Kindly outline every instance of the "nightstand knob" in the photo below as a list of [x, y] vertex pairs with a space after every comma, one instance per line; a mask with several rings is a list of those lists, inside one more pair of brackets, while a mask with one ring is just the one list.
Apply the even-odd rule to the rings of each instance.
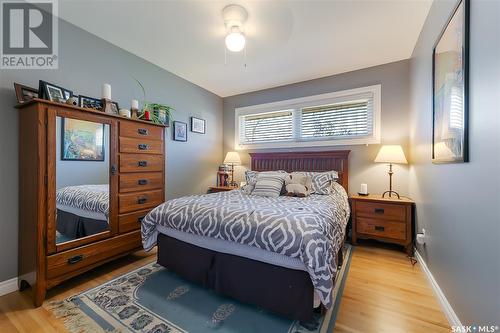
[[382, 226], [375, 226], [374, 229], [378, 231], [383, 231], [386, 229]]
[[382, 208], [375, 208], [374, 211], [375, 213], [380, 214], [384, 214], [384, 209]]

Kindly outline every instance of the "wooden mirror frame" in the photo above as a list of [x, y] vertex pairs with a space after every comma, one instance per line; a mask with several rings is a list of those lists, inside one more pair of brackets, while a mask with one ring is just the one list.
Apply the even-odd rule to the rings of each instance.
[[[118, 134], [117, 120], [82, 111], [74, 110], [69, 111], [65, 109], [54, 106], [47, 109], [47, 176], [47, 214], [48, 218], [46, 231], [47, 243], [47, 250], [48, 254], [52, 254], [91, 243], [114, 236], [118, 233], [118, 176], [112, 172], [112, 168], [117, 168]], [[109, 224], [109, 230], [92, 235], [65, 242], [60, 244], [56, 244], [56, 171], [56, 149], [58, 149], [56, 142], [56, 118], [59, 117], [87, 121], [109, 125], [109, 180], [109, 212], [108, 216]]]

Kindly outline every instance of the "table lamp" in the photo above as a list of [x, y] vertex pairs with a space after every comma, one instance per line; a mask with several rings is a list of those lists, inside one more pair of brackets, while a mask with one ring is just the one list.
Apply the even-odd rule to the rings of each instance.
[[392, 166], [394, 164], [408, 164], [404, 154], [402, 147], [399, 145], [383, 145], [380, 149], [374, 161], [374, 162], [379, 163], [389, 163], [389, 190], [383, 193], [382, 197], [383, 199], [387, 193], [390, 198], [394, 193], [400, 200], [400, 195], [395, 191], [392, 190], [392, 177], [393, 173]]
[[232, 186], [237, 186], [237, 185], [234, 181], [234, 166], [237, 165], [241, 164], [241, 160], [238, 153], [233, 151], [231, 151], [227, 153], [225, 158], [223, 164], [230, 165], [231, 165], [231, 180], [229, 185]]

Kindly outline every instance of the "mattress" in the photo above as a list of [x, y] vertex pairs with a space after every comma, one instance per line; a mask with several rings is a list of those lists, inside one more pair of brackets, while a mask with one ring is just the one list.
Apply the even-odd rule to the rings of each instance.
[[77, 215], [82, 217], [96, 220], [100, 220], [107, 221], [107, 217], [104, 213], [100, 212], [91, 211], [67, 205], [56, 203], [56, 208], [62, 211], [63, 211]]
[[[262, 197], [249, 195], [240, 190], [204, 195], [189, 196], [170, 200], [154, 209], [143, 219], [141, 228], [144, 248], [148, 250], [155, 246], [158, 233], [169, 232], [167, 228], [175, 230], [177, 236], [186, 240], [189, 234], [245, 246], [230, 246], [231, 254], [238, 250], [241, 255], [265, 262], [273, 261], [299, 269], [297, 258], [302, 263], [301, 268], [305, 268], [311, 278], [314, 288], [318, 291], [321, 301], [327, 308], [331, 306], [331, 293], [333, 289], [333, 282], [337, 269], [336, 265], [337, 255], [343, 243], [349, 212], [349, 207], [345, 191], [340, 185], [335, 183], [331, 195], [314, 195], [304, 198], [281, 197], [277, 198]], [[206, 246], [217, 246], [219, 251], [225, 247], [225, 243], [208, 241], [198, 237], [195, 241]], [[248, 246], [262, 251], [248, 251]], [[170, 232], [169, 236], [175, 236]]]
[[307, 270], [304, 264], [300, 259], [290, 257], [280, 254], [243, 244], [228, 241], [220, 239], [213, 238], [187, 233], [171, 228], [164, 226], [158, 226], [158, 231], [163, 234], [187, 243], [210, 250], [228, 254], [236, 255], [242, 257], [286, 268], [305, 271]]

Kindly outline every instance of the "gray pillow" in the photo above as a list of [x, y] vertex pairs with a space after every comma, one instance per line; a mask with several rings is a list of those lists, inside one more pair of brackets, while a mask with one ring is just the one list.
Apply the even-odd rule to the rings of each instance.
[[276, 173], [278, 172], [269, 173], [261, 173], [257, 176], [257, 180], [254, 189], [251, 194], [256, 196], [273, 197], [278, 197], [281, 195], [282, 189], [284, 185], [285, 178], [287, 174], [285, 173]]
[[254, 179], [256, 180], [258, 175], [260, 174], [277, 173], [285, 173], [287, 172], [283, 170], [269, 171], [260, 171], [262, 172], [250, 170], [246, 170], [245, 173], [245, 179], [247, 183], [249, 183]]
[[335, 171], [328, 171], [326, 172], [295, 172], [293, 173], [303, 174], [311, 177], [312, 185], [312, 193], [317, 194], [323, 194], [321, 195], [329, 194], [333, 191], [331, 186], [338, 178], [338, 173]]

